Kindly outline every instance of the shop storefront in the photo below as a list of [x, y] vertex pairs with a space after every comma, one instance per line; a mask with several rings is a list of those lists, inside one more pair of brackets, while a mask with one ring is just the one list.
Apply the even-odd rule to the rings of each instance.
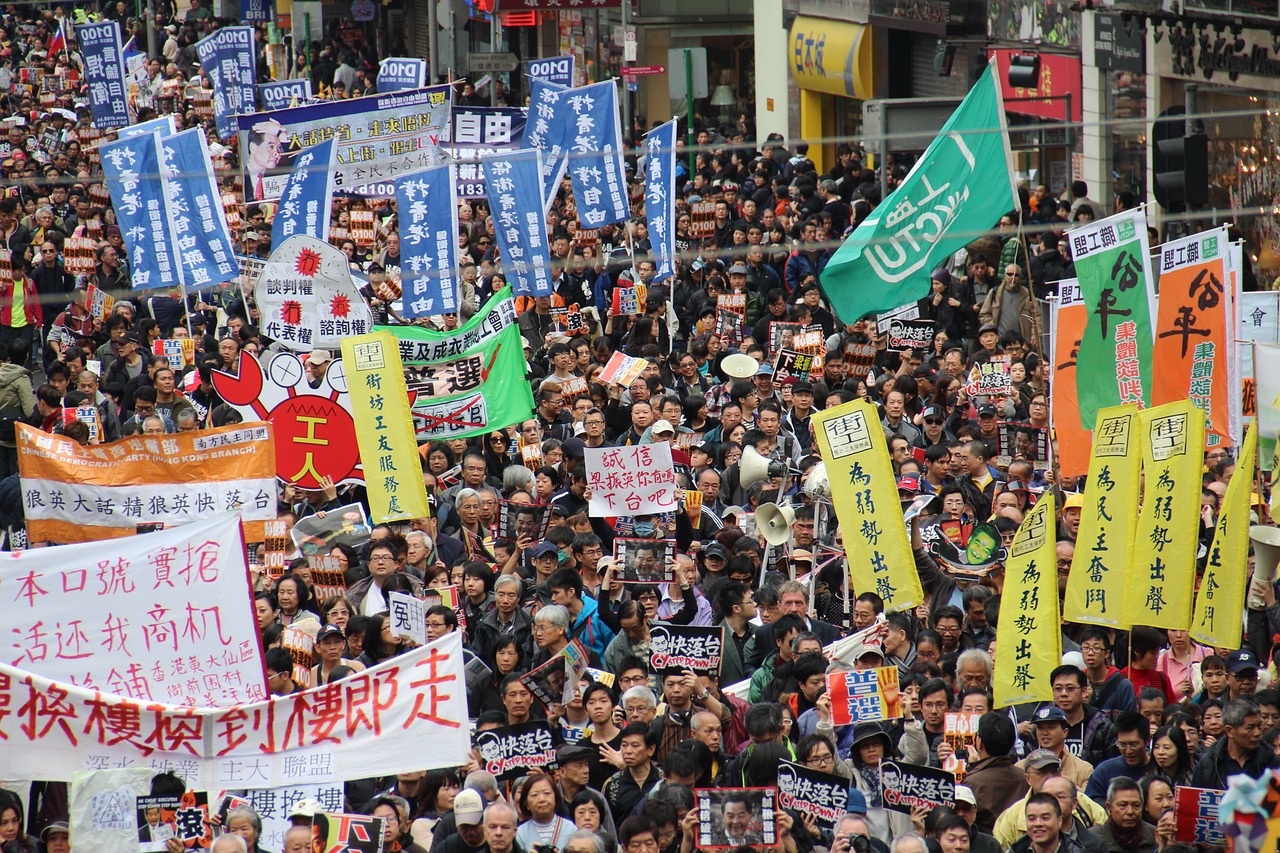
[[1072, 157], [1078, 145], [1077, 135], [1067, 125], [1080, 123], [1083, 112], [1081, 60], [1076, 56], [1040, 52], [1037, 86], [1031, 87], [1012, 86], [1009, 82], [1009, 71], [1015, 56], [1035, 55], [1033, 51], [1021, 49], [996, 49], [988, 52], [996, 64], [1009, 125], [1010, 137], [1016, 171], [1032, 185], [1045, 184], [1054, 195], [1061, 193], [1070, 184]]
[[[855, 138], [861, 131], [862, 102], [875, 97], [873, 40], [871, 26], [806, 16], [796, 16], [789, 33], [789, 62], [794, 81], [799, 90], [799, 137], [808, 140], [831, 140], [835, 138]], [[809, 155], [821, 173], [834, 162], [835, 142], [829, 142], [811, 146]]]

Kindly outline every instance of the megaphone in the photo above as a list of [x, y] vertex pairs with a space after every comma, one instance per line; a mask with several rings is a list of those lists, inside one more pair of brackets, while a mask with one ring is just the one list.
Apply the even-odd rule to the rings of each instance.
[[752, 447], [745, 447], [739, 460], [740, 485], [744, 490], [760, 480], [782, 477], [785, 473], [786, 469], [783, 463], [773, 461], [761, 455]]
[[824, 462], [819, 462], [808, 474], [803, 483], [802, 491], [815, 501], [831, 499], [831, 490], [826, 468]]
[[1251, 525], [1249, 534], [1255, 555], [1254, 583], [1250, 584], [1247, 606], [1251, 609], [1263, 609], [1265, 604], [1255, 584], [1264, 586], [1273, 583], [1280, 563], [1280, 528], [1263, 525]]
[[755, 515], [758, 529], [771, 546], [780, 546], [789, 541], [791, 534], [791, 527], [795, 519], [795, 511], [791, 506], [772, 503], [767, 503], [759, 506], [756, 510]]
[[720, 364], [721, 370], [730, 377], [738, 379], [747, 379], [753, 377], [759, 369], [759, 364], [755, 359], [744, 353], [735, 353], [724, 358]]

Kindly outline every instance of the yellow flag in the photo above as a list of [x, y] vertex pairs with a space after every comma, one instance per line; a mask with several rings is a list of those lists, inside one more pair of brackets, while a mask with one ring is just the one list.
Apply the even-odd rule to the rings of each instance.
[[1197, 593], [1190, 632], [1191, 638], [1208, 646], [1233, 649], [1240, 646], [1242, 630], [1239, 615], [1244, 609], [1248, 572], [1250, 494], [1252, 489], [1257, 449], [1257, 418], [1250, 423], [1235, 471], [1227, 488], [1221, 508], [1204, 575]]
[[1049, 674], [1061, 662], [1061, 621], [1059, 617], [1056, 559], [1055, 513], [1052, 493], [1046, 492], [1027, 514], [1015, 535], [1005, 566], [1005, 581], [1002, 597], [1002, 610], [1010, 614], [1001, 620], [1002, 632], [996, 645], [993, 685], [994, 705], [998, 707], [1033, 701], [1052, 701], [1053, 695]]
[[1126, 598], [1129, 624], [1188, 631], [1191, 621], [1199, 541], [1205, 414], [1188, 400], [1146, 409], [1141, 416], [1144, 475], [1144, 493], [1129, 566], [1130, 581]]
[[342, 359], [349, 392], [372, 521], [378, 523], [424, 517], [429, 513], [398, 342], [390, 332], [379, 332], [343, 338], [341, 342]]
[[1065, 621], [1128, 629], [1125, 604], [1126, 579], [1140, 502], [1141, 444], [1140, 410], [1135, 404], [1099, 409], [1095, 423], [1087, 483], [1083, 496], [1080, 525], [1063, 604], [1063, 617]]
[[876, 406], [866, 400], [857, 400], [814, 414], [812, 424], [826, 467], [836, 513], [841, 526], [853, 584], [857, 592], [874, 592], [884, 600], [886, 613], [914, 608], [924, 600], [923, 591], [916, 570], [882, 426]]

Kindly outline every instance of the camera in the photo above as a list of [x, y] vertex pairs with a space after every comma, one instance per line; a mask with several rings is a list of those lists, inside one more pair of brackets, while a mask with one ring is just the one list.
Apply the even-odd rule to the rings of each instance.
[[849, 834], [849, 848], [852, 853], [869, 853], [870, 849], [870, 841], [868, 836], [859, 834]]

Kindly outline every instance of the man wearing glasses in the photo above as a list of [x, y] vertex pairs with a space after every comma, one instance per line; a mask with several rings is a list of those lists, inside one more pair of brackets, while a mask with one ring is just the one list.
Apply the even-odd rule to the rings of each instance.
[[[402, 555], [397, 553], [397, 548], [404, 545], [404, 540], [396, 537], [379, 540], [372, 545], [368, 561], [370, 576], [361, 580], [349, 588], [347, 596], [356, 612], [362, 615], [369, 616], [384, 612], [388, 609], [387, 600], [382, 590], [388, 579], [400, 570], [400, 562], [407, 554]], [[414, 595], [421, 595], [422, 584], [410, 575], [406, 575]]]
[[1154, 765], [1149, 752], [1150, 722], [1137, 711], [1126, 711], [1118, 716], [1115, 723], [1116, 735], [1115, 745], [1120, 754], [1102, 762], [1095, 767], [1085, 791], [1089, 798], [1099, 802], [1105, 799], [1112, 781], [1120, 776], [1136, 780], [1141, 779]]

